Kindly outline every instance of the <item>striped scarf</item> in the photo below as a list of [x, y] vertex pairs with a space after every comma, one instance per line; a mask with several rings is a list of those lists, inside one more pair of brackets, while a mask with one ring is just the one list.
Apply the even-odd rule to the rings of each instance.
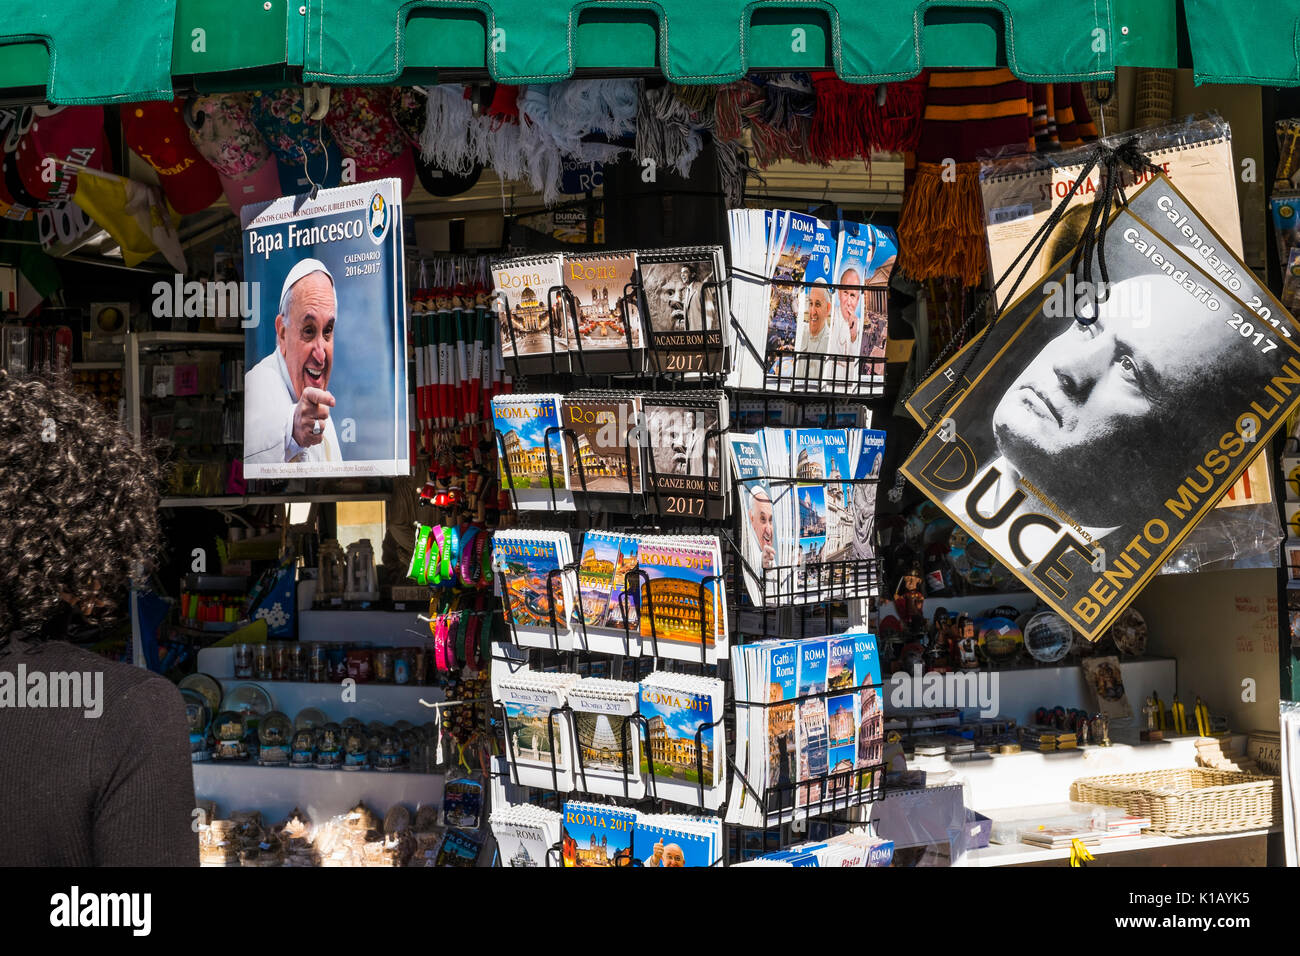
[[987, 267], [982, 204], [979, 189], [979, 156], [1006, 147], [1021, 151], [1054, 151], [1078, 146], [1098, 136], [1079, 84], [1028, 84], [1017, 79], [1007, 68], [979, 70], [930, 70], [922, 126], [914, 153], [905, 154], [905, 196], [898, 227], [904, 273], [917, 280], [945, 277], [958, 277], [965, 286], [979, 286]]

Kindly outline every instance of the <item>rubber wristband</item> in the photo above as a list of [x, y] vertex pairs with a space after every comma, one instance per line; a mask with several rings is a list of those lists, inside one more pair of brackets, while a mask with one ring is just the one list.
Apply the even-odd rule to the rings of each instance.
[[445, 671], [450, 669], [446, 665], [447, 628], [445, 615], [439, 615], [435, 635], [435, 665], [438, 670]]
[[471, 612], [466, 639], [466, 661], [469, 666], [477, 668], [478, 659], [479, 633], [481, 626], [481, 616], [476, 612]]
[[449, 584], [454, 583], [454, 574], [459, 562], [460, 536], [458, 527], [454, 525], [449, 527], [445, 535], [445, 543], [443, 565], [443, 581]]
[[432, 530], [431, 526], [424, 526], [424, 534], [420, 546], [421, 557], [420, 560], [420, 572], [419, 583], [427, 585], [430, 568], [430, 551], [433, 543]]
[[441, 554], [445, 533], [445, 529], [440, 525], [434, 525], [430, 536], [433, 543], [433, 552], [429, 572], [429, 584], [436, 585], [442, 583], [441, 566]]
[[481, 592], [476, 596], [474, 612], [472, 618], [468, 637], [469, 645], [467, 651], [471, 665], [480, 670], [484, 669], [483, 654], [486, 642], [483, 638], [486, 626], [490, 635], [490, 623], [487, 617], [487, 595]]
[[459, 668], [468, 665], [467, 648], [467, 635], [468, 625], [472, 614], [467, 610], [461, 610], [457, 612], [459, 616], [456, 640], [456, 661]]
[[455, 671], [453, 622], [451, 612], [446, 617], [444, 648], [444, 669], [449, 672]]
[[484, 536], [487, 540], [483, 544], [482, 551], [481, 574], [477, 582], [480, 587], [489, 587], [493, 581], [493, 551], [491, 534], [485, 531]]
[[474, 562], [479, 553], [478, 549], [481, 547], [480, 536], [480, 531], [475, 525], [469, 525], [460, 539], [460, 546], [458, 562], [458, 572], [460, 583], [464, 586], [473, 586]]
[[427, 525], [419, 525], [416, 533], [410, 566], [407, 577], [422, 585], [426, 583], [427, 549], [427, 541], [430, 530]]

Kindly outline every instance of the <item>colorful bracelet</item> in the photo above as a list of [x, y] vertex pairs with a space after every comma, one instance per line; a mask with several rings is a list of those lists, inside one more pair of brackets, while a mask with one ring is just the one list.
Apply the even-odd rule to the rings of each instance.
[[440, 614], [437, 620], [437, 628], [435, 634], [435, 668], [440, 671], [447, 671], [451, 669], [446, 665], [447, 645], [447, 628], [446, 615]]
[[482, 544], [478, 540], [480, 536], [480, 529], [473, 525], [468, 525], [460, 539], [460, 548], [458, 562], [458, 571], [460, 582], [463, 586], [474, 586], [475, 559], [478, 554]]
[[470, 666], [478, 669], [479, 639], [482, 623], [481, 615], [477, 611], [470, 614], [470, 620], [466, 638], [466, 662]]
[[444, 545], [441, 563], [443, 582], [449, 584], [454, 584], [454, 572], [458, 564], [460, 544], [460, 536], [458, 527], [454, 525], [447, 528], [444, 537]]
[[441, 525], [434, 525], [431, 534], [432, 548], [428, 584], [437, 585], [442, 583], [441, 564], [441, 556], [444, 544], [445, 534], [445, 528]]
[[473, 613], [461, 608], [458, 612], [458, 624], [456, 640], [456, 660], [458, 668], [468, 665], [467, 648], [467, 628]]
[[484, 655], [491, 632], [491, 621], [488, 615], [488, 595], [481, 591], [476, 597], [474, 604], [474, 611], [468, 636], [467, 654], [469, 663], [478, 670], [483, 670], [485, 666]]
[[481, 559], [479, 563], [481, 567], [481, 571], [475, 583], [481, 588], [491, 586], [493, 579], [493, 554], [491, 533], [485, 530], [480, 537], [477, 548], [481, 553]]
[[429, 526], [420, 524], [417, 528], [408, 577], [423, 585], [427, 583], [428, 538], [431, 530]]

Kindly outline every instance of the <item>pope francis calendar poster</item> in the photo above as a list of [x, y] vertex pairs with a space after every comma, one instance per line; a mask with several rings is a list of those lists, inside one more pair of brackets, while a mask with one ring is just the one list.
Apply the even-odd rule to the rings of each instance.
[[409, 470], [405, 355], [406, 327], [400, 182], [391, 179], [320, 190], [315, 200], [293, 195], [242, 209], [245, 279], [252, 284], [253, 309], [246, 332], [244, 475], [251, 479], [408, 474]]

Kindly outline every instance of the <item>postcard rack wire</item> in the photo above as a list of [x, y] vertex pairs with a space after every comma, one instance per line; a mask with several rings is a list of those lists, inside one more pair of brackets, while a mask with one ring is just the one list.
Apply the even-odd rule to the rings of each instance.
[[[878, 598], [883, 578], [879, 558], [847, 558], [809, 561], [755, 568], [744, 557], [734, 538], [727, 532], [723, 536], [735, 563], [737, 594], [746, 581], [754, 581], [761, 589], [763, 603], [754, 609], [760, 611], [796, 605], [806, 605]], [[750, 478], [736, 484], [765, 482], [769, 485], [785, 485], [794, 487], [811, 484], [868, 485], [878, 485], [878, 477], [862, 479], [814, 481], [804, 479], [766, 478]]]
[[[652, 454], [646, 455], [644, 491], [636, 492], [632, 480], [634, 458], [641, 458], [641, 448], [632, 444], [630, 428], [624, 442], [627, 491], [595, 491], [589, 488], [585, 466], [579, 453], [578, 436], [573, 429], [553, 424], [543, 431], [545, 474], [552, 510], [561, 510], [556, 488], [568, 488], [567, 475], [557, 476], [553, 456], [558, 457], [558, 442], [572, 448], [580, 488], [569, 488], [575, 498], [573, 511], [585, 514], [587, 528], [593, 527], [593, 517], [606, 510], [624, 514], [644, 514], [648, 512], [663, 516], [699, 519], [714, 515], [725, 518], [730, 501], [723, 489], [722, 472], [727, 467], [724, 442], [725, 428], [707, 429], [704, 435], [705, 461], [712, 455], [718, 469], [717, 476], [688, 474], [681, 476], [671, 476], [658, 470]], [[510, 497], [512, 508], [520, 513], [516, 481], [502, 434], [494, 430], [500, 466], [505, 476], [504, 486]], [[702, 484], [703, 491], [675, 491], [664, 486], [669, 477], [684, 477]]]
[[[545, 313], [550, 350], [530, 356], [530, 369], [545, 372], [544, 364], [537, 359], [546, 359], [551, 377], [566, 373], [582, 375], [621, 372], [635, 374], [640, 366], [636, 357], [627, 305], [630, 283], [625, 286], [625, 293], [619, 304], [619, 312], [624, 334], [624, 346], [620, 349], [583, 350], [579, 310], [571, 291], [565, 286], [552, 286], [547, 290]], [[509, 298], [504, 291], [496, 291], [489, 300], [489, 305], [502, 314], [511, 345], [511, 354], [508, 358], [512, 365], [514, 378], [519, 378], [526, 374], [520, 361], [519, 344]], [[555, 331], [566, 311], [571, 320], [574, 349], [557, 351]], [[588, 370], [587, 353], [593, 357], [614, 355], [622, 351], [627, 365], [598, 370]]]
[[[623, 442], [626, 488], [594, 490], [573, 429], [553, 426], [544, 433], [545, 477], [550, 489], [551, 509], [519, 511], [514, 476], [499, 433], [495, 433], [505, 485], [517, 513], [539, 527], [555, 527], [561, 490], [572, 496], [574, 519], [558, 526], [619, 527], [642, 533], [716, 534], [722, 542], [724, 573], [699, 582], [699, 660], [664, 659], [654, 612], [655, 593], [644, 570], [630, 571], [622, 595], [622, 644], [629, 660], [636, 652], [669, 670], [718, 674], [728, 683], [729, 660], [709, 661], [705, 602], [714, 602], [712, 588], [726, 585], [726, 613], [733, 615], [732, 643], [791, 634], [788, 629], [769, 628], [769, 617], [796, 609], [800, 637], [809, 619], [824, 612], [826, 633], [835, 633], [834, 610], [844, 602], [876, 598], [883, 577], [877, 559], [844, 558], [791, 567], [751, 568], [731, 532], [734, 500], [725, 480], [727, 421], [704, 434], [705, 454], [718, 463], [718, 478], [690, 474], [692, 491], [684, 495], [664, 486], [656, 461], [637, 444], [645, 422]], [[618, 312], [623, 324], [625, 368], [616, 364], [620, 349], [586, 350], [573, 295], [562, 285], [547, 290], [544, 312], [551, 352], [521, 357], [509, 298], [495, 293], [490, 304], [508, 331], [513, 354], [506, 359], [516, 378], [548, 374], [561, 392], [567, 376], [616, 375], [620, 387], [666, 390], [722, 388], [730, 360], [746, 350], [764, 370], [763, 387], [731, 389], [733, 414], [737, 412], [736, 394], [761, 398], [766, 425], [770, 401], [827, 402], [832, 422], [835, 410], [884, 396], [885, 357], [796, 352], [785, 347], [768, 355], [721, 306], [721, 289], [730, 280], [799, 287], [800, 282], [755, 276], [734, 269], [723, 279], [704, 283], [697, 309], [670, 332], [642, 327], [644, 355], [634, 350], [629, 302], [645, 300], [639, 275], [625, 285]], [[773, 828], [800, 818], [858, 823], [858, 808], [885, 797], [885, 764], [876, 762], [846, 770], [831, 767], [797, 780], [794, 771], [761, 788], [748, 778], [723, 745], [713, 755], [730, 784], [729, 800], [755, 800], [764, 808], [762, 825], [725, 826], [728, 844], [761, 833], [766, 844]], [[765, 713], [782, 702], [735, 701], [729, 685], [721, 715], [695, 729], [695, 803], [659, 797], [647, 719], [638, 713], [625, 717], [620, 730], [621, 758], [625, 771], [621, 794], [596, 795], [585, 789], [591, 773], [573, 722], [576, 751], [570, 758], [577, 790], [600, 803], [652, 805], [676, 804], [679, 811], [722, 814], [706, 808], [705, 736], [722, 727], [721, 739], [733, 739], [738, 708]], [[551, 650], [560, 651], [560, 622], [554, 610], [560, 575], [570, 575], [575, 602], [569, 636], [573, 651], [589, 652], [591, 645], [580, 600], [579, 561], [547, 573]], [[550, 710], [547, 719], [552, 799], [563, 802], [555, 753], [556, 716], [574, 711], [567, 704]], [[518, 784], [518, 755], [508, 731], [506, 705], [498, 701], [495, 706], [504, 736], [509, 776]], [[544, 653], [545, 648], [522, 644], [510, 596], [505, 594], [500, 608], [509, 641]], [[785, 703], [796, 707], [809, 700], [884, 689], [880, 683], [804, 696]], [[743, 573], [762, 580], [765, 600], [758, 608], [746, 603]], [[706, 298], [735, 336], [707, 327]], [[571, 349], [556, 352], [556, 338], [567, 307]], [[565, 866], [563, 840], [550, 848], [544, 865]], [[560, 446], [572, 454], [573, 468], [557, 481]], [[633, 798], [629, 782], [637, 772], [645, 778], [645, 797]], [[631, 767], [631, 734], [639, 734], [642, 754], [639, 766]], [[746, 613], [761, 616], [761, 633], [740, 623]], [[561, 651], [562, 669], [575, 670], [579, 655]], [[768, 478], [769, 486], [808, 484], [808, 479]], [[642, 491], [634, 488], [631, 465], [641, 458]], [[878, 478], [826, 481], [843, 485], [874, 484]], [[674, 349], [684, 352], [682, 369], [671, 360]], [[643, 865], [629, 856], [615, 865]]]
[[[659, 635], [654, 612], [654, 584], [645, 571], [638, 568], [626, 571], [625, 580], [629, 583], [619, 597], [625, 657], [650, 657], [656, 662], [670, 659], [660, 653], [660, 641], [668, 639]], [[557, 601], [563, 594], [560, 576], [569, 575], [573, 585], [573, 594], [579, 594], [580, 563], [575, 561], [559, 568], [552, 568], [546, 575], [548, 621], [551, 638], [550, 650], [557, 651], [567, 650], [560, 647], [560, 623], [555, 612]], [[700, 666], [709, 666], [708, 651], [713, 641], [704, 607], [715, 603], [715, 589], [723, 585], [725, 574], [704, 576], [697, 584], [700, 613], [698, 640]], [[537, 646], [521, 642], [511, 597], [507, 594], [502, 602], [502, 610], [510, 635], [511, 642], [522, 649]], [[580, 635], [582, 647], [573, 650], [589, 651], [591, 645], [584, 613], [579, 600], [577, 608], [569, 609], [570, 616], [576, 621], [575, 637]], [[633, 654], [633, 640], [639, 643], [639, 654]], [[635, 580], [635, 591], [629, 584]]]
[[[794, 343], [775, 345], [771, 343], [755, 344], [734, 314], [729, 318], [738, 347], [747, 350], [764, 370], [763, 392], [831, 394], [867, 399], [884, 397], [886, 356], [867, 356], [844, 353], [809, 352], [794, 349]], [[798, 280], [769, 277], [732, 267], [729, 274], [732, 280], [770, 287], [799, 287], [807, 284]], [[851, 289], [863, 292], [881, 291], [881, 287], [859, 284], [825, 283], [830, 290]]]
[[[731, 758], [727, 761], [744, 792], [742, 799], [754, 799], [763, 810], [765, 827], [777, 826], [799, 817], [815, 817], [843, 812], [884, 798], [886, 765], [883, 760], [873, 761], [864, 767], [857, 767], [855, 753], [855, 767], [838, 771], [828, 766], [826, 771], [801, 778], [797, 777], [797, 770], [788, 774], [791, 779], [766, 785], [761, 793]], [[838, 688], [801, 696], [787, 701], [735, 701], [735, 707], [761, 711], [765, 725], [770, 710], [777, 707], [802, 707], [806, 702], [873, 691], [878, 699], [883, 692], [884, 683], [869, 683], [847, 688]], [[785, 760], [794, 758], [796, 751], [790, 746], [781, 761], [782, 769], [788, 769]], [[739, 797], [733, 792], [730, 799], [735, 800]]]
[[[642, 800], [683, 804], [681, 800], [662, 798], [657, 791], [649, 723], [643, 714], [635, 713], [625, 717], [620, 730], [620, 758], [625, 768], [621, 800], [638, 802]], [[685, 805], [708, 814], [705, 797], [706, 786], [705, 782], [706, 770], [703, 757], [704, 739], [705, 734], [724, 724], [725, 712], [712, 721], [699, 723], [694, 733], [694, 769], [698, 797], [695, 803]], [[576, 713], [569, 704], [548, 709], [547, 736], [553, 790], [559, 791], [559, 767], [555, 755], [555, 716], [563, 714], [569, 718], [570, 726], [577, 726], [573, 719]], [[640, 738], [642, 760], [645, 766], [646, 794], [644, 798], [632, 798], [628, 778], [641, 773], [640, 766], [631, 766], [631, 730], [633, 726]], [[511, 782], [519, 787], [518, 758], [512, 740], [507, 732], [506, 737], [506, 752]], [[587, 784], [588, 771], [579, 741], [574, 758], [575, 780]], [[496, 706], [505, 727], [509, 727], [504, 703], [497, 702]], [[577, 790], [590, 793], [583, 785]]]

